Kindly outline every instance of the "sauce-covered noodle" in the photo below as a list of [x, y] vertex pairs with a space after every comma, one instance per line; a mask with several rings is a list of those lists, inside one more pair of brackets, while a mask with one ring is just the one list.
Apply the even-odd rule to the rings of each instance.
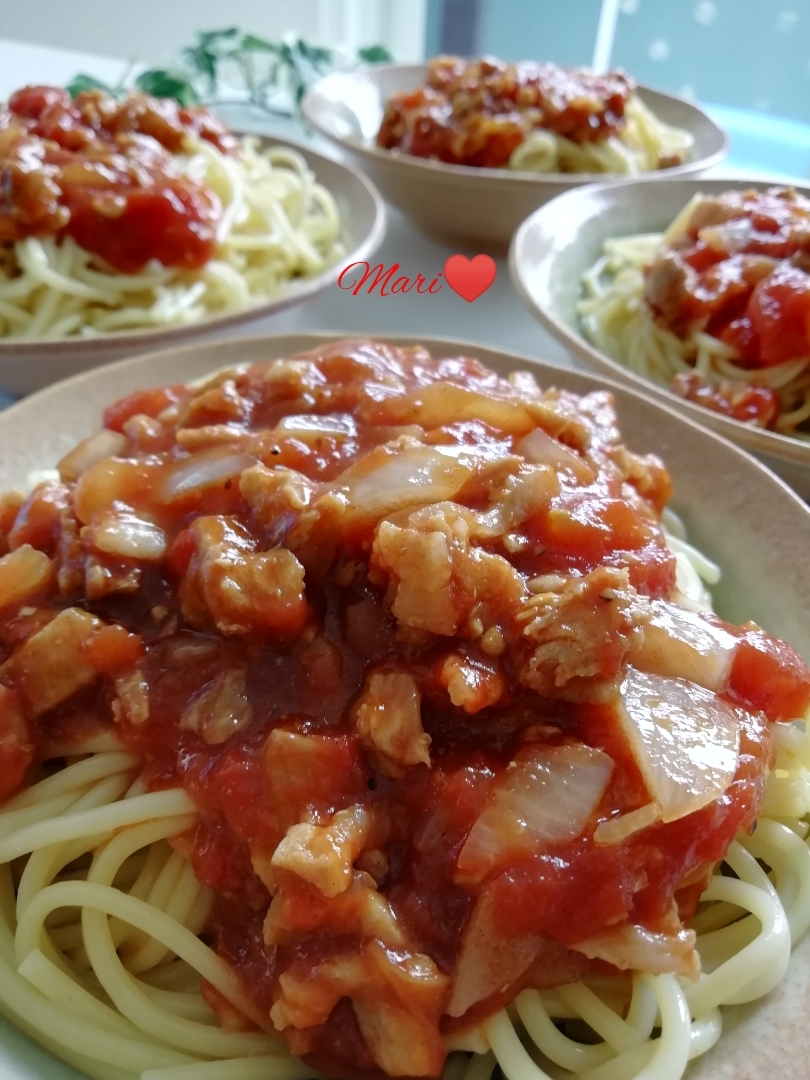
[[430, 64], [425, 86], [395, 95], [387, 103], [376, 141], [379, 147], [451, 164], [545, 173], [637, 173], [672, 167], [689, 159], [693, 140], [689, 132], [666, 125], [652, 113], [635, 92], [635, 82], [619, 70], [600, 76], [582, 69], [566, 69], [552, 63], [508, 64], [490, 57], [468, 62], [457, 57], [436, 57]]
[[13, 95], [0, 121], [0, 162], [5, 194], [0, 206], [0, 336], [28, 339], [85, 335], [194, 322], [213, 314], [244, 310], [280, 295], [294, 278], [317, 275], [341, 254], [341, 222], [334, 198], [314, 177], [301, 155], [290, 148], [261, 149], [256, 138], [236, 138], [205, 108], [180, 109], [172, 102], [135, 93], [116, 103], [97, 90], [79, 95], [74, 103], [64, 90], [31, 86]]
[[735, 420], [807, 440], [810, 430], [810, 200], [791, 189], [774, 188], [767, 191], [730, 191], [717, 196], [696, 195], [663, 233], [607, 240], [604, 255], [585, 277], [586, 295], [578, 308], [587, 334], [599, 348], [637, 373], [666, 386], [677, 395]]

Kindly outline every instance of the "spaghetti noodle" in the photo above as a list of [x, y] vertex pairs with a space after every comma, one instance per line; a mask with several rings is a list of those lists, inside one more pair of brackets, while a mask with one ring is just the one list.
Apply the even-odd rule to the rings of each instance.
[[[37, 217], [32, 223], [22, 216], [32, 182], [30, 170], [14, 187], [14, 207], [0, 224], [0, 337], [24, 339], [98, 335], [124, 330], [198, 322], [211, 315], [244, 310], [280, 295], [294, 279], [316, 276], [337, 260], [342, 252], [340, 216], [333, 195], [317, 181], [301, 155], [290, 147], [261, 148], [257, 139], [220, 134], [215, 140], [177, 118], [171, 141], [161, 129], [157, 133], [173, 148], [162, 150], [157, 136], [145, 136], [143, 117], [137, 140], [122, 146], [120, 133], [110, 145], [100, 139], [105, 130], [90, 129], [109, 155], [106, 160], [94, 143], [86, 158], [77, 151], [45, 150], [44, 183], [56, 183], [69, 216]], [[41, 139], [34, 147], [54, 145], [36, 133], [50, 134], [47, 110], [59, 107], [80, 113], [78, 106], [52, 102], [42, 90], [33, 87], [45, 101], [33, 128], [7, 151], [13, 177], [17, 157], [33, 151], [26, 140]], [[177, 184], [188, 214], [194, 215], [195, 200], [203, 206], [201, 221], [187, 227], [177, 206], [178, 195], [164, 192], [159, 183]], [[128, 98], [115, 115], [151, 108], [160, 119], [167, 103], [135, 104]], [[90, 102], [78, 101], [85, 113], [112, 108], [96, 94]], [[133, 182], [141, 183], [140, 195], [153, 204], [128, 208]], [[118, 172], [112, 195], [107, 160], [113, 161]], [[87, 191], [96, 220], [88, 223]], [[151, 176], [159, 158], [162, 181]], [[80, 128], [79, 120], [70, 113], [70, 122]], [[53, 181], [47, 171], [61, 170]], [[58, 164], [48, 165], [47, 154]]]
[[[88, 608], [107, 613], [104, 622], [86, 612], [68, 633], [63, 604], [49, 622], [43, 603], [58, 481], [44, 481], [26, 500], [6, 499], [0, 525], [12, 549], [0, 560], [0, 629], [9, 658], [0, 670], [0, 760], [4, 785], [26, 767], [16, 756], [27, 751], [35, 760], [23, 784], [0, 808], [0, 1009], [15, 1025], [87, 1075], [101, 1080], [307, 1080], [318, 1064], [303, 1039], [312, 1037], [305, 1010], [313, 1008], [312, 989], [325, 994], [324, 969], [409, 954], [412, 933], [432, 942], [437, 956], [446, 943], [416, 918], [408, 893], [435, 886], [410, 879], [397, 866], [414, 837], [417, 852], [431, 851], [432, 833], [442, 851], [454, 841], [452, 816], [472, 798], [473, 828], [454, 856], [474, 893], [478, 860], [497, 858], [499, 832], [494, 815], [513, 789], [501, 787], [500, 801], [483, 800], [457, 779], [439, 804], [419, 779], [441, 768], [446, 779], [470, 775], [476, 758], [464, 757], [464, 738], [486, 746], [486, 726], [508, 722], [548, 746], [556, 737], [547, 722], [537, 730], [544, 698], [532, 694], [529, 722], [492, 699], [499, 692], [486, 667], [505, 654], [480, 602], [476, 681], [459, 681], [464, 666], [442, 646], [437, 658], [423, 630], [405, 646], [424, 665], [421, 713], [434, 741], [427, 747], [421, 727], [399, 730], [394, 740], [383, 723], [411, 708], [403, 683], [372, 682], [391, 678], [392, 670], [377, 662], [353, 713], [356, 735], [368, 756], [358, 779], [368, 794], [359, 818], [356, 807], [291, 824], [270, 863], [266, 811], [285, 813], [303, 790], [312, 807], [334, 781], [324, 772], [336, 764], [346, 786], [355, 766], [333, 701], [336, 679], [346, 677], [354, 654], [390, 632], [383, 621], [365, 630], [376, 609], [370, 593], [355, 591], [344, 563], [337, 571], [342, 592], [327, 599], [332, 634], [270, 640], [268, 618], [289, 635], [299, 615], [276, 599], [254, 609], [248, 589], [238, 608], [225, 609], [228, 588], [215, 603], [215, 582], [225, 564], [211, 561], [204, 596], [228, 631], [196, 626], [200, 567], [183, 530], [172, 545], [171, 574], [181, 574], [182, 613], [154, 577], [160, 530], [169, 530], [173, 513], [213, 528], [211, 514], [241, 495], [279, 524], [265, 485], [261, 502], [255, 482], [272, 474], [261, 465], [250, 465], [243, 458], [265, 453], [268, 461], [282, 459], [275, 492], [330, 516], [330, 531], [289, 532], [283, 546], [255, 553], [253, 588], [269, 554], [297, 550], [314, 582], [326, 565], [322, 539], [344, 528], [335, 495], [350, 492], [350, 514], [372, 514], [380, 529], [403, 528], [412, 513], [397, 485], [430, 483], [427, 505], [434, 516], [450, 512], [435, 485], [469, 483], [470, 453], [424, 435], [451, 414], [472, 406], [501, 428], [527, 423], [514, 409], [527, 408], [547, 426], [568, 423], [568, 439], [576, 441], [577, 421], [597, 413], [603, 444], [584, 452], [550, 437], [541, 426], [520, 437], [522, 472], [490, 439], [475, 466], [474, 487], [458, 488], [457, 503], [472, 502], [466, 523], [521, 549], [521, 530], [514, 515], [527, 513], [527, 488], [514, 500], [518, 476], [547, 479], [552, 459], [562, 492], [527, 519], [549, 540], [548, 520], [560, 529], [572, 497], [588, 499], [595, 466], [607, 451], [623, 474], [650, 494], [627, 496], [645, 516], [666, 493], [666, 476], [654, 460], [637, 458], [612, 440], [604, 394], [582, 399], [541, 392], [525, 377], [501, 383], [470, 360], [433, 362], [418, 349], [411, 356], [378, 345], [340, 343], [315, 355], [221, 374], [194, 391], [146, 392], [107, 411], [108, 429], [61, 463], [62, 483], [82, 466], [68, 504], [61, 506], [60, 535], [69, 536], [68, 522], [75, 513], [84, 525], [82, 557]], [[633, 550], [634, 572], [646, 575], [647, 588], [664, 588], [679, 606], [666, 609], [677, 626], [678, 610], [693, 620], [687, 625], [713, 629], [714, 650], [691, 658], [692, 674], [719, 685], [723, 676], [731, 682], [737, 702], [759, 693], [757, 674], [768, 671], [766, 703], [776, 749], [766, 788], [758, 788], [765, 729], [756, 721], [742, 738], [739, 767], [723, 801], [746, 822], [760, 799], [756, 832], [744, 830], [723, 845], [727, 877], [719, 866], [705, 888], [700, 873], [687, 888], [703, 892], [692, 926], [703, 973], [696, 979], [666, 967], [687, 963], [691, 946], [680, 934], [642, 933], [635, 945], [648, 969], [623, 971], [579, 959], [580, 973], [500, 998], [444, 1031], [446, 1080], [487, 1080], [497, 1064], [510, 1080], [566, 1075], [601, 1080], [679, 1080], [688, 1062], [721, 1038], [723, 1007], [759, 999], [783, 976], [792, 946], [810, 926], [810, 736], [802, 723], [773, 719], [807, 709], [808, 673], [790, 650], [751, 630], [733, 640], [709, 614], [711, 587], [720, 570], [687, 543], [679, 518], [663, 512], [668, 546]], [[436, 977], [428, 956], [398, 970], [399, 1004], [393, 1030], [372, 1024], [362, 1029], [378, 1070], [398, 1074], [385, 1056], [403, 1035], [409, 1045], [428, 1036], [416, 1022]], [[376, 401], [373, 448], [364, 452], [348, 445], [363, 428], [351, 429], [348, 412], [296, 412], [290, 394], [339, 394], [342, 409], [359, 393], [359, 402]], [[341, 892], [340, 862], [330, 862], [330, 849], [312, 849], [315, 863], [302, 862], [291, 841], [339, 819], [335, 848], [352, 844], [351, 860], [362, 870]], [[135, 474], [139, 440], [153, 440], [143, 466], [155, 468], [155, 441], [167, 431], [198, 433], [193, 453], [166, 458], [170, 471], [150, 474], [147, 489]], [[252, 399], [254, 418], [266, 410], [238, 451], [212, 455], [211, 439], [236, 437], [215, 412]], [[306, 496], [303, 445], [335, 468], [333, 456], [360, 455], [315, 502]], [[401, 824], [384, 825], [378, 818], [359, 853], [352, 823], [379, 813], [380, 798], [402, 798], [412, 783], [419, 809], [400, 803]], [[321, 1039], [333, 1032], [362, 1061], [353, 1026], [338, 1002]], [[317, 943], [316, 964], [294, 999], [296, 963], [284, 952], [285, 935], [292, 933], [299, 962]], [[352, 952], [357, 892], [374, 902], [366, 909], [364, 950]], [[650, 628], [632, 655], [644, 671], [661, 664]], [[285, 805], [268, 804], [251, 779], [257, 764], [268, 772], [273, 793], [286, 791]], [[428, 681], [438, 667], [457, 703], [431, 703]], [[688, 830], [689, 815], [659, 827], [657, 844], [663, 857], [679, 828]], [[42, 656], [37, 635], [61, 625], [60, 654]], [[422, 601], [422, 622], [459, 601], [442, 594]], [[298, 1018], [283, 1031], [291, 1048], [307, 1054], [309, 1064], [292, 1057], [278, 1031], [281, 1005]], [[339, 904], [341, 951], [334, 953], [324, 914]], [[172, 704], [182, 687], [181, 743], [166, 756], [166, 740], [177, 735]], [[556, 700], [571, 718], [581, 716], [584, 689]], [[51, 549], [64, 589], [78, 565]], [[306, 874], [326, 891], [290, 894], [296, 874]], [[127, 456], [103, 457], [119, 428], [128, 440]], [[116, 500], [117, 523], [100, 505], [115, 494], [129, 499], [129, 518]], [[578, 760], [580, 788], [605, 756]], [[404, 816], [427, 813], [393, 843], [385, 828], [403, 828]], [[279, 714], [267, 722], [245, 712], [275, 701]], [[267, 952], [252, 940], [256, 927], [280, 941]], [[717, 675], [714, 662], [732, 647], [731, 675]], [[396, 380], [435, 378], [424, 382], [414, 400]], [[442, 1001], [451, 1013], [462, 980], [461, 961], [450, 1000], [443, 986]], [[613, 828], [638, 811], [600, 818], [599, 829]], [[250, 837], [253, 869], [243, 864], [239, 837]], [[417, 400], [425, 443], [416, 440], [411, 413]], [[230, 547], [232, 575], [251, 550]], [[705, 729], [704, 762], [722, 750]], [[515, 777], [532, 742], [523, 743], [508, 774]], [[349, 995], [364, 1017], [369, 1006], [359, 987]], [[232, 627], [265, 619], [262, 635]], [[350, 604], [338, 619], [335, 598], [349, 590]], [[486, 509], [481, 490], [495, 483], [498, 496]], [[378, 444], [383, 412], [389, 421], [389, 443]], [[408, 974], [421, 979], [416, 1000], [409, 998]], [[671, 638], [669, 655], [684, 653], [685, 639]], [[663, 969], [655, 973], [655, 950], [664, 942]], [[285, 968], [280, 977], [266, 958], [273, 952]], [[407, 609], [394, 600], [401, 635]], [[495, 558], [492, 546], [479, 545], [477, 558]], [[309, 716], [301, 723], [286, 715], [291, 706]], [[564, 817], [580, 812], [569, 792]], [[452, 716], [453, 730], [443, 735], [440, 716]], [[321, 937], [308, 938], [306, 928], [321, 921]], [[432, 917], [443, 928], [448, 916], [440, 905]], [[624, 601], [617, 593], [602, 598], [604, 608]], [[712, 710], [711, 695], [705, 690], [694, 699]], [[536, 811], [525, 804], [526, 818], [540, 829]], [[509, 534], [501, 533], [503, 513], [512, 514]], [[547, 569], [542, 589], [559, 589]], [[746, 650], [745, 663], [735, 667], [734, 650]], [[545, 830], [556, 821], [552, 807], [545, 810]], [[136, 643], [132, 629], [137, 619], [145, 645]], [[303, 750], [318, 771], [303, 771]], [[511, 950], [510, 938], [498, 939], [499, 952]], [[581, 753], [577, 741], [557, 752]], [[473, 712], [478, 694], [491, 703]], [[133, 561], [142, 574], [132, 590]], [[453, 753], [466, 768], [453, 774]], [[388, 942], [388, 952], [375, 953], [375, 942]], [[475, 988], [487, 975], [481, 968], [471, 984]], [[336, 647], [343, 655], [343, 672], [336, 666]]]
[[[810, 436], [810, 343], [792, 329], [795, 320], [802, 318], [790, 304], [800, 302], [806, 287], [800, 232], [789, 235], [792, 220], [800, 225], [810, 209], [807, 199], [777, 188], [768, 193], [729, 193], [715, 200], [698, 194], [664, 233], [632, 236], [606, 241], [603, 255], [584, 277], [584, 296], [578, 308], [585, 333], [597, 348], [638, 374], [686, 398], [745, 423], [764, 427], [807, 441]], [[771, 224], [762, 225], [762, 236], [746, 233], [746, 222], [757, 214]], [[657, 299], [668, 305], [665, 315], [657, 305]], [[736, 228], [739, 232], [733, 242], [729, 234]], [[693, 300], [702, 296], [702, 307]]]

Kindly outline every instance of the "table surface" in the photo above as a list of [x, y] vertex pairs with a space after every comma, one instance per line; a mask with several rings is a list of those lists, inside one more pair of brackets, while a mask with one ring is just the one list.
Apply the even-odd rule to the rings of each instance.
[[[497, 276], [493, 286], [473, 304], [465, 301], [446, 286], [433, 295], [403, 294], [388, 297], [357, 295], [336, 285], [310, 301], [254, 322], [233, 332], [244, 336], [299, 331], [330, 331], [337, 336], [356, 335], [415, 334], [473, 341], [568, 367], [576, 366], [565, 350], [539, 326], [519, 297], [510, 280], [506, 258], [496, 258]], [[127, 65], [122, 61], [0, 39], [0, 101], [21, 84], [41, 82], [64, 83], [81, 70], [114, 83]], [[388, 206], [388, 232], [374, 259], [388, 266], [399, 262], [401, 273], [413, 278], [420, 272], [428, 281], [443, 269], [446, 258], [457, 250], [421, 235], [395, 207]], [[339, 157], [339, 151], [320, 137], [306, 135], [302, 127], [290, 118], [271, 117], [256, 110], [230, 106], [222, 112], [233, 126], [305, 142], [322, 152]], [[708, 175], [735, 178], [740, 172], [720, 165]], [[12, 399], [0, 392], [0, 408]], [[768, 179], [790, 179], [773, 173]]]

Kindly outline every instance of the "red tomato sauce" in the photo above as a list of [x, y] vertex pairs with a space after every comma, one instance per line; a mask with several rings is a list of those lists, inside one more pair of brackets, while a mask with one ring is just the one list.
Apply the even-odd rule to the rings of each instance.
[[425, 86], [390, 98], [376, 140], [381, 147], [454, 164], [484, 167], [506, 167], [512, 153], [533, 130], [549, 130], [578, 143], [601, 142], [623, 129], [625, 106], [636, 85], [624, 72], [613, 71], [601, 76], [548, 63], [508, 64], [490, 57], [468, 62], [456, 57], [439, 57], [431, 61]]
[[[645, 270], [645, 299], [657, 322], [684, 339], [699, 329], [736, 350], [735, 366], [752, 373], [810, 355], [810, 200], [790, 189], [773, 188], [767, 191], [730, 191], [715, 197], [704, 196], [696, 205], [683, 228]], [[671, 387], [677, 394], [738, 420], [772, 428], [781, 408], [775, 390], [757, 383], [753, 374], [752, 385], [731, 381], [718, 387], [709, 386], [696, 372], [677, 376]]]
[[[177, 386], [131, 394], [105, 411], [106, 430], [121, 437], [115, 457], [93, 456], [90, 442], [79, 478], [39, 486], [25, 501], [7, 502], [0, 518], [0, 758], [7, 797], [51, 748], [105, 729], [143, 757], [143, 778], [151, 788], [183, 786], [199, 808], [199, 824], [174, 843], [216, 897], [206, 933], [295, 1053], [333, 1075], [438, 1075], [445, 1055], [443, 1035], [495, 1010], [525, 986], [548, 986], [616, 968], [571, 947], [607, 928], [626, 924], [666, 935], [693, 915], [702, 886], [738, 830], [753, 827], [773, 755], [768, 723], [800, 714], [810, 700], [810, 674], [793, 650], [758, 630], [731, 628], [739, 651], [718, 699], [740, 710], [738, 765], [725, 791], [691, 814], [642, 828], [617, 844], [596, 843], [596, 826], [649, 804], [650, 792], [618, 723], [614, 695], [643, 624], [644, 604], [674, 597], [676, 567], [659, 522], [672, 485], [661, 462], [622, 447], [609, 394], [577, 397], [499, 379], [472, 359], [433, 361], [422, 351], [349, 341], [311, 355], [224, 372], [194, 390]], [[505, 847], [484, 873], [458, 871], [459, 855], [524, 755], [574, 747], [610, 761], [610, 775], [575, 837]], [[455, 1006], [471, 921], [484, 913], [496, 954], [517, 938], [534, 940], [546, 959], [510, 972], [468, 1005]], [[30, 648], [70, 612], [82, 639], [44, 663]], [[525, 438], [539, 429], [542, 446], [579, 470], [533, 462]], [[229, 1025], [251, 1026], [209, 986], [205, 997]], [[404, 1037], [380, 1042], [379, 1016]], [[88, 663], [92, 673], [74, 687], [69, 672]], [[529, 618], [562, 604], [550, 623]], [[29, 592], [12, 592], [24, 569]]]
[[132, 92], [119, 102], [96, 90], [83, 92], [74, 99], [65, 91], [56, 87], [30, 86], [13, 93], [0, 117], [0, 166], [4, 179], [4, 197], [0, 204], [0, 241], [15, 242], [29, 237], [68, 236], [116, 271], [135, 274], [153, 259], [168, 267], [192, 270], [201, 268], [213, 255], [221, 207], [217, 196], [202, 184], [180, 175], [171, 168], [172, 156], [184, 152], [191, 140], [206, 140], [225, 153], [233, 153], [237, 144], [225, 125], [203, 107], [182, 108], [172, 101]]

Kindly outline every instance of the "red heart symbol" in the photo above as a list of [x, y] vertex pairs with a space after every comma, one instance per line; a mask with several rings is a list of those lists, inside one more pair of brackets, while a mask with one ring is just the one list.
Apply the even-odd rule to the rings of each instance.
[[460, 254], [454, 254], [447, 259], [444, 266], [444, 272], [447, 283], [454, 291], [468, 302], [472, 302], [485, 292], [494, 282], [497, 270], [495, 262], [489, 255], [479, 254], [471, 260]]

